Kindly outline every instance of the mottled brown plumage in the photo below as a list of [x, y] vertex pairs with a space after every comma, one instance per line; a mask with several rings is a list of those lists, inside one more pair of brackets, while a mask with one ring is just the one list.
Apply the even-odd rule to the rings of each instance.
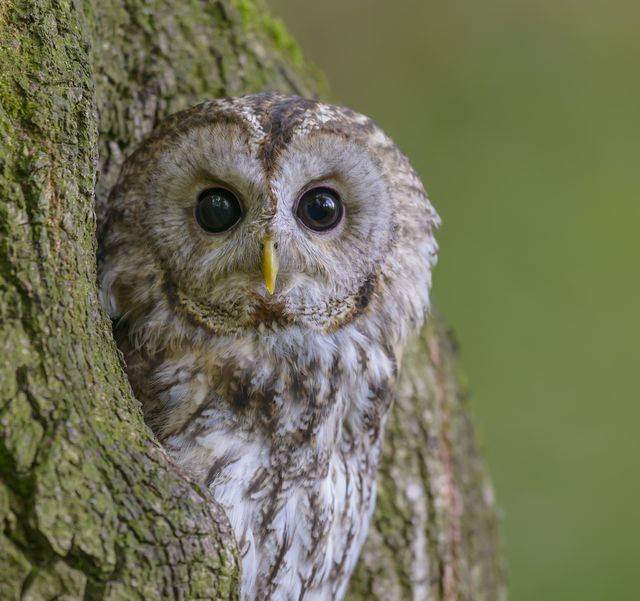
[[[415, 172], [390, 139], [367, 118], [352, 111], [295, 97], [266, 94], [207, 102], [168, 118], [125, 164], [109, 202], [109, 214], [101, 242], [100, 275], [104, 304], [117, 322], [116, 335], [126, 359], [129, 377], [150, 425], [177, 462], [205, 485], [226, 509], [237, 537], [243, 565], [242, 593], [243, 599], [341, 599], [363, 543], [375, 500], [375, 475], [385, 419], [391, 403], [405, 340], [421, 324], [428, 306], [431, 272], [438, 250], [432, 235], [438, 219]], [[193, 214], [200, 192], [211, 187], [224, 187], [240, 198], [243, 214], [237, 225], [218, 235], [204, 232]], [[320, 187], [334, 191], [344, 206], [343, 218], [330, 230], [318, 232], [303, 226], [295, 211], [303, 192]], [[266, 291], [262, 260], [266, 238], [276, 250], [280, 267], [273, 296]]]

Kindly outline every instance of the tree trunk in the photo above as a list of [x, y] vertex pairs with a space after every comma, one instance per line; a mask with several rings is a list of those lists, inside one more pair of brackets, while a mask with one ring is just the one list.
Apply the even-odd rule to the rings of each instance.
[[[312, 96], [322, 92], [317, 75], [309, 68], [278, 21], [270, 17], [258, 0], [116, 0], [0, 0], [0, 525], [0, 600], [181, 600], [238, 598], [239, 563], [227, 518], [205, 492], [179, 472], [153, 438], [130, 391], [106, 316], [98, 306], [95, 281], [96, 217], [101, 218], [106, 195], [126, 154], [166, 115], [207, 97], [273, 90]], [[458, 391], [450, 341], [436, 325], [430, 325], [417, 341], [425, 361], [404, 366], [400, 397], [391, 417], [381, 473], [379, 501], [372, 529], [350, 592], [350, 599], [502, 599], [503, 571], [497, 542], [495, 504]], [[411, 374], [426, 369], [432, 378], [429, 390], [416, 390]]]

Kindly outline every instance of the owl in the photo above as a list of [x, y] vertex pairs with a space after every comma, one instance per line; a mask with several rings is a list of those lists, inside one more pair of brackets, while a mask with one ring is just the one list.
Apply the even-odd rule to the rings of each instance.
[[234, 532], [241, 561], [241, 598], [245, 600], [341, 600], [365, 539], [376, 496], [376, 472], [384, 428], [408, 336], [418, 331], [428, 310], [431, 275], [438, 251], [433, 232], [440, 222], [418, 177], [396, 145], [368, 118], [351, 110], [297, 97], [261, 94], [208, 101], [167, 118], [125, 163], [108, 202], [108, 215], [102, 232], [99, 273], [102, 302], [113, 320], [116, 339], [125, 359], [128, 376], [149, 425], [178, 465], [204, 485], [225, 509]]

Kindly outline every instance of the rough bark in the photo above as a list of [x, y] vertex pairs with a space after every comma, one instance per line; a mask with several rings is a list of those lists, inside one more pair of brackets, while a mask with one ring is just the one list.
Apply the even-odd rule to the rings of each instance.
[[[109, 188], [125, 155], [163, 116], [207, 97], [271, 90], [317, 95], [323, 89], [282, 27], [254, 0], [119, 0], [0, 0], [0, 600], [237, 599], [238, 565], [235, 547], [225, 516], [200, 488], [180, 474], [155, 442], [130, 391], [108, 322], [97, 303], [95, 277], [95, 229]], [[461, 400], [448, 339], [437, 327], [429, 327], [418, 342], [425, 360], [406, 366], [402, 383], [403, 394], [392, 415], [381, 476], [380, 500], [372, 531], [349, 597], [353, 599], [431, 599], [500, 599], [503, 587], [493, 496]], [[414, 390], [411, 371], [428, 369], [432, 380], [428, 390]]]

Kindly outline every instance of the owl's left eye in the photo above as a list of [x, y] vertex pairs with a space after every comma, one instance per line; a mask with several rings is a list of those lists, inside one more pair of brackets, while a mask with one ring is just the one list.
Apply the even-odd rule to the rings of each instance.
[[296, 213], [297, 217], [304, 225], [313, 230], [320, 232], [332, 229], [339, 223], [342, 218], [344, 211], [340, 198], [334, 190], [324, 187], [317, 187], [309, 190], [303, 194], [298, 203]]
[[201, 228], [210, 233], [221, 233], [229, 229], [239, 221], [242, 216], [242, 209], [238, 198], [230, 191], [224, 188], [217, 188], [207, 189], [201, 192], [198, 197], [198, 202], [195, 212], [196, 219]]

